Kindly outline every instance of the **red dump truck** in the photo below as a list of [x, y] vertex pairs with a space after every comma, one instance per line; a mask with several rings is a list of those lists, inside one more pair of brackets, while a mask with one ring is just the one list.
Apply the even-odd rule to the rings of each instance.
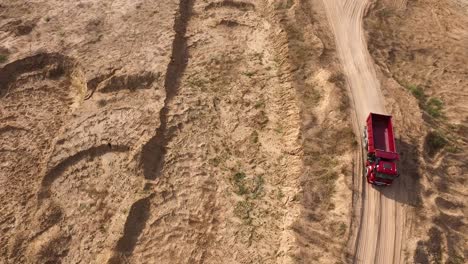
[[389, 186], [393, 181], [399, 174], [397, 170], [396, 161], [400, 159], [396, 149], [394, 135], [392, 124], [392, 116], [370, 113], [366, 121], [366, 125], [364, 129], [364, 143], [367, 153], [366, 158], [366, 173], [365, 173], [368, 183], [376, 185]]

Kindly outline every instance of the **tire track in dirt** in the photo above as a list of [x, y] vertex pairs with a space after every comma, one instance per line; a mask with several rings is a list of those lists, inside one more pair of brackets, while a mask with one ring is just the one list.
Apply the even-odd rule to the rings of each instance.
[[224, 0], [226, 1], [216, 2], [212, 2], [208, 4], [205, 8], [205, 10], [208, 10], [216, 8], [224, 7], [236, 9], [243, 11], [248, 11], [255, 10], [255, 5], [251, 3], [239, 1], [240, 2], [229, 0]]
[[[386, 113], [384, 101], [380, 91], [380, 84], [377, 78], [371, 57], [368, 52], [363, 32], [363, 17], [369, 5], [369, 1], [357, 0], [323, 0], [330, 24], [334, 32], [339, 56], [349, 83], [350, 95], [355, 107], [356, 116], [354, 123], [355, 130], [360, 136], [362, 127], [369, 112]], [[393, 186], [382, 190], [366, 184], [365, 179], [355, 181], [355, 189], [361, 194], [356, 196], [353, 207], [355, 217], [353, 223], [359, 220], [359, 224], [352, 224], [358, 228], [350, 237], [349, 246], [354, 253], [354, 263], [399, 263], [401, 257], [402, 221], [404, 214], [402, 205], [387, 197], [395, 197], [395, 193], [401, 193], [402, 186], [397, 180]], [[355, 177], [362, 177], [363, 167], [361, 158], [357, 158], [357, 163]]]
[[50, 194], [50, 187], [57, 178], [62, 175], [65, 170], [70, 167], [82, 160], [89, 157], [93, 159], [102, 156], [107, 153], [114, 152], [126, 152], [129, 150], [128, 146], [119, 145], [111, 146], [106, 144], [94, 147], [79, 152], [67, 158], [58, 164], [53, 167], [44, 177], [41, 184], [41, 190], [38, 195], [39, 201], [45, 198], [49, 198]]
[[[75, 59], [64, 54], [39, 52], [33, 55], [14, 60], [0, 68], [0, 167], [0, 199], [3, 203], [0, 218], [2, 233], [0, 237], [0, 263], [25, 263], [27, 239], [24, 234], [28, 234], [30, 241], [34, 239], [57, 221], [45, 216], [36, 221], [40, 223], [35, 231], [32, 222], [34, 217], [35, 203], [33, 198], [37, 193], [36, 187], [41, 186], [43, 172], [48, 172], [42, 168], [46, 163], [43, 158], [52, 144], [51, 138], [58, 133], [67, 116], [73, 111], [74, 100], [84, 91], [84, 87], [78, 86], [76, 82], [80, 80], [81, 68]], [[55, 178], [62, 171], [66, 169], [66, 164], [57, 168], [50, 168], [51, 178]]]
[[18, 78], [23, 74], [43, 70], [45, 71], [41, 74], [45, 77], [49, 77], [54, 78], [59, 76], [66, 72], [71, 73], [76, 65], [76, 63], [74, 59], [59, 53], [40, 53], [33, 56], [24, 58], [10, 63], [0, 69], [0, 98], [3, 98], [15, 84]]
[[[143, 169], [144, 176], [146, 180], [154, 180], [161, 175], [163, 168], [167, 145], [174, 135], [175, 129], [168, 128], [168, 115], [170, 110], [168, 105], [177, 94], [180, 86], [180, 80], [187, 66], [188, 55], [186, 34], [188, 22], [191, 16], [194, 0], [180, 0], [178, 13], [175, 18], [174, 27], [175, 34], [172, 46], [172, 51], [171, 58], [166, 71], [164, 86], [166, 94], [163, 107], [160, 112], [160, 125], [157, 129], [154, 137], [149, 140], [143, 147], [142, 154], [141, 165]], [[125, 224], [123, 236], [118, 241], [115, 249], [120, 255], [127, 256], [131, 255], [133, 252], [139, 237], [151, 213], [150, 202], [154, 195], [149, 196], [139, 200], [133, 204], [130, 211]], [[114, 258], [110, 260], [113, 263], [118, 260]]]
[[174, 25], [175, 34], [172, 46], [172, 51], [171, 60], [168, 65], [165, 77], [164, 88], [165, 86], [166, 96], [163, 107], [160, 112], [160, 125], [156, 131], [155, 136], [143, 147], [142, 160], [142, 164], [145, 178], [149, 180], [154, 180], [160, 174], [164, 160], [164, 156], [166, 152], [166, 147], [168, 142], [172, 136], [173, 132], [167, 129], [167, 122], [169, 110], [168, 106], [170, 101], [176, 96], [180, 85], [180, 78], [185, 70], [187, 63], [188, 54], [187, 47], [187, 40], [185, 36], [187, 28], [188, 21], [190, 17], [193, 4], [193, 0], [181, 0], [179, 4], [179, 12], [176, 17]]
[[149, 216], [150, 202], [151, 196], [144, 198], [139, 200], [132, 205], [124, 227], [124, 237], [118, 241], [116, 248], [120, 252], [132, 252], [137, 242], [139, 235], [142, 231], [144, 227], [144, 223], [148, 220]]

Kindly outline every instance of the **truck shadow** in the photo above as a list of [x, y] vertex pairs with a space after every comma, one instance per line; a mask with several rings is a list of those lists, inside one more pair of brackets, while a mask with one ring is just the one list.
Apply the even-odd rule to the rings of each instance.
[[396, 144], [397, 150], [400, 155], [400, 160], [397, 164], [401, 176], [394, 180], [393, 185], [386, 187], [371, 186], [389, 199], [395, 200], [396, 202], [406, 204], [415, 207], [422, 205], [422, 195], [421, 176], [419, 172], [420, 163], [418, 158], [419, 154], [418, 146], [400, 139], [396, 139]]

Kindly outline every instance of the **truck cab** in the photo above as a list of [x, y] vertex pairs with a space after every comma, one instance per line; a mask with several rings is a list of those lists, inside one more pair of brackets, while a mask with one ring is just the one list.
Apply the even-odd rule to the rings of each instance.
[[366, 171], [365, 176], [368, 182], [375, 185], [386, 186], [391, 185], [394, 179], [398, 177], [399, 175], [395, 161], [399, 160], [399, 156], [396, 150], [391, 116], [373, 113], [370, 113], [366, 121], [366, 125], [364, 129], [364, 144], [366, 152]]

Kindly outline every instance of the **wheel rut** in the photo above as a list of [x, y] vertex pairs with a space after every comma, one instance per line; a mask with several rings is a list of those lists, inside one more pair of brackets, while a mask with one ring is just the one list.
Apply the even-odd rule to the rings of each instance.
[[80, 161], [87, 158], [94, 158], [102, 156], [107, 153], [126, 152], [129, 150], [128, 146], [121, 145], [117, 145], [111, 146], [107, 144], [104, 144], [99, 146], [94, 147], [79, 152], [69, 157], [62, 161], [51, 169], [45, 176], [42, 181], [41, 185], [41, 189], [39, 193], [38, 197], [40, 201], [45, 198], [50, 198], [50, 188], [53, 183], [64, 171]]
[[[178, 13], [176, 15], [174, 25], [175, 36], [172, 45], [172, 52], [170, 61], [167, 67], [164, 84], [166, 95], [163, 106], [159, 113], [160, 125], [156, 130], [155, 134], [143, 147], [141, 159], [140, 163], [143, 169], [144, 178], [150, 182], [161, 176], [164, 168], [164, 160], [167, 146], [177, 130], [168, 126], [168, 119], [170, 111], [169, 103], [177, 96], [180, 86], [180, 80], [186, 68], [188, 60], [187, 38], [186, 35], [188, 23], [192, 14], [194, 0], [180, 0]], [[118, 254], [111, 259], [110, 263], [122, 262], [133, 253], [142, 232], [151, 213], [151, 201], [153, 194], [150, 195], [137, 201], [132, 205], [125, 224], [123, 236], [118, 241], [115, 250]]]
[[186, 34], [188, 21], [191, 15], [191, 11], [193, 6], [193, 0], [186, 1], [181, 0], [179, 4], [179, 12], [176, 17], [174, 25], [175, 36], [172, 46], [172, 52], [171, 59], [168, 65], [165, 77], [164, 85], [166, 94], [163, 107], [160, 112], [160, 125], [156, 131], [155, 136], [143, 147], [142, 164], [144, 171], [144, 177], [148, 180], [153, 180], [157, 178], [161, 172], [164, 160], [164, 156], [166, 152], [166, 147], [172, 136], [174, 130], [167, 128], [168, 124], [169, 104], [177, 94], [180, 84], [180, 79], [186, 67], [188, 55]]

